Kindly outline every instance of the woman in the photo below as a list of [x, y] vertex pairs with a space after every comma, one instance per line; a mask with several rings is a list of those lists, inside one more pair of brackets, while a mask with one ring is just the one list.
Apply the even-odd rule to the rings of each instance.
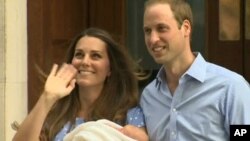
[[[89, 121], [95, 121], [99, 119], [107, 119], [115, 122], [125, 127], [120, 131], [136, 140], [147, 140], [147, 136], [145, 130], [144, 117], [140, 108], [137, 107], [138, 101], [138, 95], [137, 78], [135, 71], [136, 67], [132, 67], [135, 65], [125, 50], [116, 43], [108, 33], [100, 29], [94, 28], [89, 28], [81, 33], [75, 38], [70, 46], [66, 63], [59, 68], [55, 63], [45, 83], [44, 91], [33, 109], [21, 125], [13, 139], [18, 141], [23, 140], [27, 141], [44, 140], [62, 140], [64, 136], [80, 124]], [[134, 128], [141, 128], [140, 132], [129, 132], [129, 130]]]

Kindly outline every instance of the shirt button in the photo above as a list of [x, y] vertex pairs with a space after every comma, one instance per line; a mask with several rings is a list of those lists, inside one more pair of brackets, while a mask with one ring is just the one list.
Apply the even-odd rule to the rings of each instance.
[[176, 109], [174, 108], [171, 110], [174, 112], [176, 112]]
[[176, 137], [176, 132], [174, 131], [171, 132], [172, 139], [176, 139], [177, 135]]

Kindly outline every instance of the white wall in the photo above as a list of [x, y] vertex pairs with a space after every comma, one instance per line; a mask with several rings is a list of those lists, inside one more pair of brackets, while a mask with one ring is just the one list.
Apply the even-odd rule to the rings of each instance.
[[2, 140], [4, 141], [5, 135], [4, 125], [5, 115], [4, 111], [5, 111], [4, 103], [5, 99], [5, 65], [5, 36], [4, 38], [5, 32], [5, 22], [4, 17], [5, 17], [4, 13], [5, 9], [4, 4], [4, 0], [0, 0], [0, 140], [2, 141]]
[[0, 46], [1, 50], [0, 51], [1, 59], [0, 70], [3, 70], [0, 74], [1, 83], [0, 84], [0, 94], [1, 98], [0, 103], [0, 113], [4, 113], [0, 118], [4, 118], [0, 120], [0, 141], [11, 141], [15, 131], [11, 128], [10, 124], [15, 120], [19, 122], [19, 123], [23, 120], [27, 113], [27, 13], [27, 0], [0, 0], [0, 10], [2, 6], [4, 10], [0, 11], [3, 18], [0, 21], [0, 26], [4, 27], [3, 30], [0, 30], [0, 40], [4, 40], [4, 45]]

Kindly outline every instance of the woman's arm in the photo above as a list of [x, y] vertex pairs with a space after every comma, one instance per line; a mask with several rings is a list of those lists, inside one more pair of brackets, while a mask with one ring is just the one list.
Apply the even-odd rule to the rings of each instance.
[[40, 97], [38, 101], [32, 110], [22, 123], [16, 133], [13, 139], [13, 141], [39, 141], [39, 138], [41, 130], [47, 115], [51, 108], [57, 100], [67, 95], [71, 92], [75, 85], [75, 81], [74, 77], [76, 73], [76, 69], [72, 66], [66, 64], [61, 67], [59, 71], [57, 73], [58, 65], [54, 65], [46, 81], [44, 91]]
[[25, 119], [20, 126], [15, 135], [13, 139], [13, 141], [39, 141], [39, 138], [42, 127], [45, 119], [53, 103], [51, 100], [51, 102], [46, 98], [45, 94], [42, 94], [35, 106], [30, 113]]

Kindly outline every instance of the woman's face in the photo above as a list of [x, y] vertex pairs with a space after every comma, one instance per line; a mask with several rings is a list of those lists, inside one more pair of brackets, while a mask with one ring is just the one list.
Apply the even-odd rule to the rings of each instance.
[[84, 36], [77, 42], [74, 55], [72, 60], [72, 64], [75, 66], [78, 71], [77, 75], [76, 76], [76, 80], [77, 84], [81, 87], [90, 87], [101, 86], [103, 85], [105, 80], [110, 74], [110, 63], [107, 51], [106, 43], [96, 37]]

